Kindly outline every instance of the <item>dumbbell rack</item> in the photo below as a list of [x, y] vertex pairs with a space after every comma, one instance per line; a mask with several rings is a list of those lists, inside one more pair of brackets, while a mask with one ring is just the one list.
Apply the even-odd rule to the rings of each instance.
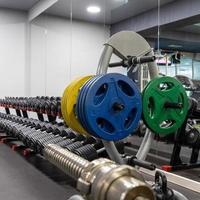
[[[64, 147], [69, 150], [75, 150], [78, 155], [83, 157], [89, 160], [93, 160], [99, 156], [97, 155], [106, 156], [105, 150], [102, 146], [101, 142], [92, 137], [85, 138], [85, 137], [79, 134], [64, 126], [60, 126], [56, 125], [46, 122], [37, 122], [37, 120], [29, 119], [26, 120], [20, 117], [9, 115], [1, 114], [1, 118], [7, 123], [4, 127], [7, 131], [7, 135], [3, 135], [0, 137], [2, 143], [6, 143], [10, 144], [13, 150], [23, 150], [23, 155], [28, 155], [31, 153], [37, 153], [41, 154], [43, 146], [48, 143], [53, 143], [60, 144], [60, 146]], [[118, 147], [123, 151], [123, 143], [117, 143]], [[24, 143], [19, 143], [18, 139]], [[9, 120], [3, 118], [5, 118], [11, 119]], [[14, 130], [19, 132], [13, 132]], [[1, 120], [1, 125], [3, 123]]]
[[[60, 97], [41, 97], [27, 98], [22, 97], [16, 98], [12, 97], [8, 97], [4, 99], [1, 99], [0, 102], [0, 106], [5, 108], [5, 110], [6, 114], [10, 114], [10, 108], [13, 109], [15, 109], [16, 115], [21, 117], [22, 115], [24, 118], [28, 118], [28, 113], [29, 111], [38, 113], [37, 114], [37, 116], [40, 121], [44, 121], [44, 115], [47, 115], [48, 121], [51, 122], [55, 122], [57, 117], [61, 118], [62, 116], [60, 109]], [[31, 100], [29, 99], [34, 99], [32, 100], [35, 105], [33, 104], [32, 106], [30, 103]], [[38, 103], [39, 102], [41, 107], [39, 107], [36, 103]], [[35, 104], [34, 100], [38, 100]], [[12, 101], [9, 100], [11, 99]]]

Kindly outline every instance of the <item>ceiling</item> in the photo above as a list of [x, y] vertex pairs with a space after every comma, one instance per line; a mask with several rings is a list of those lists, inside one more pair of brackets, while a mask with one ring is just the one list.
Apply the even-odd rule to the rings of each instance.
[[[99, 23], [113, 24], [128, 18], [145, 12], [152, 9], [157, 8], [158, 0], [58, 0], [58, 2], [56, 3], [45, 12], [52, 15], [70, 18], [75, 19], [92, 22]], [[187, 42], [180, 39], [174, 40], [166, 38], [162, 38], [162, 31], [161, 33], [160, 47], [163, 49], [178, 50], [183, 51], [200, 52], [200, 42]], [[29, 11], [36, 3], [40, 1], [45, 1], [43, 0], [0, 0], [0, 7], [20, 10]], [[181, 27], [174, 27], [170, 30], [180, 31], [183, 32], [196, 34], [200, 34], [200, 23], [196, 23], [194, 24], [188, 25]], [[95, 5], [101, 7], [101, 12], [98, 14], [91, 14], [86, 11], [86, 8], [90, 5]], [[162, 5], [178, 0], [161, 0], [161, 7]], [[172, 44], [176, 46], [182, 46], [180, 47], [170, 47]]]
[[[46, 13], [50, 14], [69, 18], [72, 13], [73, 19], [77, 19], [90, 22], [111, 24], [118, 22], [130, 17], [137, 15], [146, 11], [157, 7], [158, 0], [57, 0], [59, 1], [46, 11]], [[31, 7], [39, 1], [45, 1], [43, 0], [0, 0], [0, 7], [22, 10], [28, 11]], [[94, 15], [87, 13], [86, 8], [90, 5], [96, 5], [101, 8], [101, 12]], [[176, 0], [161, 0], [161, 5], [171, 2]]]
[[0, 0], [0, 7], [13, 9], [22, 10], [28, 11], [33, 5], [39, 1], [40, 0]]
[[[73, 19], [77, 19], [87, 21], [93, 22], [100, 23], [112, 24], [123, 20], [132, 16], [134, 16], [157, 7], [158, 3], [157, 5], [158, 0], [71, 0], [60, 0], [45, 12], [55, 15], [69, 18], [71, 13]], [[93, 15], [89, 13], [86, 12], [86, 8], [90, 5], [95, 5], [100, 7], [102, 11], [98, 14]], [[162, 0], [161, 5], [171, 2], [176, 0]], [[71, 12], [72, 9], [72, 14]]]

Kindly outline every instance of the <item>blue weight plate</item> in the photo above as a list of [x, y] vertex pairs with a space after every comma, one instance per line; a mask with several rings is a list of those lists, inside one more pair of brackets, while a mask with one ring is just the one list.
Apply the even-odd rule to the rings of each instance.
[[[89, 124], [87, 122], [88, 118], [87, 120], [85, 115], [86, 113], [86, 111], [85, 110], [87, 105], [85, 103], [82, 108], [84, 109], [82, 113], [83, 113], [84, 122], [87, 127], [86, 127], [88, 131], [97, 137], [100, 137], [94, 132], [96, 131], [93, 131]], [[87, 86], [86, 90], [84, 94], [84, 99], [83, 97], [84, 101], [82, 102], [86, 103], [86, 99], [87, 93], [90, 88], [92, 88], [92, 86], [96, 83], [97, 79], [98, 78], [94, 78], [93, 81], [89, 82]], [[104, 76], [102, 74], [98, 79]]]
[[95, 85], [95, 82], [99, 80], [103, 75], [98, 75], [100, 76], [96, 76], [91, 82], [90, 81], [86, 87], [84, 94], [83, 101], [83, 113], [82, 111], [83, 117], [83, 123], [85, 123], [87, 129], [89, 133], [90, 132], [93, 136], [98, 137], [98, 136], [91, 128], [87, 122], [86, 116], [85, 116], [86, 100], [87, 94], [91, 87], [92, 89], [93, 85], [94, 83]]
[[87, 128], [86, 124], [84, 122], [84, 107], [83, 102], [85, 101], [83, 101], [85, 94], [85, 92], [87, 88], [89, 83], [93, 81], [95, 81], [93, 80], [97, 77], [96, 76], [92, 78], [85, 83], [80, 90], [77, 100], [76, 111], [78, 118], [83, 127], [88, 131]]
[[83, 113], [82, 115], [83, 111], [83, 102], [82, 104], [83, 100], [83, 97], [85, 93], [85, 89], [87, 88], [88, 83], [92, 81], [93, 79], [93, 78], [89, 80], [88, 80], [83, 86], [80, 91], [78, 98], [78, 104], [77, 109], [78, 117], [84, 127], [86, 128], [85, 124], [83, 122]]
[[92, 81], [94, 81], [92, 80], [96, 77], [94, 77], [92, 78], [84, 84], [85, 85], [81, 88], [78, 99], [78, 105], [77, 109], [78, 117], [81, 122], [82, 126], [88, 131], [85, 123], [84, 122], [84, 118], [83, 114], [84, 116], [84, 110], [83, 112], [84, 108], [83, 105], [83, 101], [86, 89], [87, 89], [87, 85]]
[[88, 81], [89, 81], [93, 78], [90, 79], [87, 81], [86, 82], [80, 89], [77, 99], [76, 106], [76, 114], [79, 120], [83, 127], [84, 128], [85, 128], [83, 124], [82, 125], [82, 120], [80, 112], [81, 112], [80, 109], [81, 108], [80, 105], [81, 100], [82, 96], [83, 89]]
[[90, 90], [91, 85], [99, 79], [102, 75], [97, 75], [99, 76], [95, 76], [90, 82], [87, 82], [87, 83], [83, 89], [82, 97], [81, 102], [81, 114], [82, 122], [85, 126], [86, 130], [94, 136], [97, 137], [96, 133], [92, 131], [88, 125], [87, 121], [86, 123], [85, 114], [85, 101], [87, 94], [88, 90]]
[[87, 83], [87, 82], [91, 81], [91, 79], [89, 80], [82, 86], [78, 95], [76, 107], [76, 113], [79, 120], [79, 122], [80, 122], [84, 129], [86, 129], [85, 125], [83, 123], [81, 111], [82, 107], [81, 105], [83, 93], [85, 86]]
[[107, 74], [100, 77], [94, 81], [90, 82], [89, 86], [86, 90], [85, 97], [83, 104], [84, 110], [84, 114], [83, 118], [87, 128], [92, 133], [105, 140], [114, 141], [122, 139], [126, 137], [135, 130], [141, 117], [142, 110], [142, 106], [141, 95], [135, 83], [127, 77], [121, 74], [111, 73], [112, 74]]

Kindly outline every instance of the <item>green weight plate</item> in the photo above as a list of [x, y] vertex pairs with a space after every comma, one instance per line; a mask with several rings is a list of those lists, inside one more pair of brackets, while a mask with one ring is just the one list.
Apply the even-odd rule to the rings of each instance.
[[174, 78], [165, 76], [166, 77], [158, 77], [150, 81], [147, 85], [143, 91], [143, 96], [142, 94], [143, 102], [143, 118], [145, 123], [150, 130], [159, 135], [164, 136], [175, 133], [177, 129], [181, 127], [187, 115], [189, 107], [189, 102], [184, 88], [180, 82]]

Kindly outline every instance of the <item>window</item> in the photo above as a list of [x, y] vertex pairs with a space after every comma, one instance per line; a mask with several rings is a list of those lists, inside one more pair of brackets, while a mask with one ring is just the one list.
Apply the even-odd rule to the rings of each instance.
[[194, 61], [193, 64], [193, 71], [194, 69], [193, 76], [194, 76], [193, 79], [200, 80], [200, 61]]
[[192, 58], [186, 57], [182, 57], [181, 60], [180, 64], [177, 64], [177, 75], [182, 75], [186, 76], [190, 78], [192, 78]]

